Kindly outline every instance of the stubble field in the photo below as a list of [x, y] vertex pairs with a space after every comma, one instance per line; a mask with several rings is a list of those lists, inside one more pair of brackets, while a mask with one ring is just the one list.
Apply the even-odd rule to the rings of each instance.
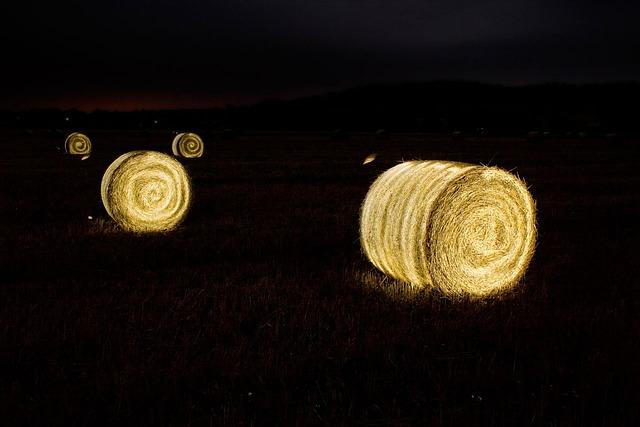
[[[534, 142], [516, 138], [458, 138], [418, 135], [392, 135], [387, 139], [364, 133], [337, 139], [324, 134], [250, 133], [233, 136], [205, 133], [205, 157], [183, 161], [193, 180], [195, 202], [185, 224], [170, 234], [141, 236], [121, 232], [102, 208], [99, 190], [103, 171], [119, 154], [139, 148], [170, 152], [171, 132], [141, 133], [90, 131], [95, 151], [86, 162], [68, 158], [55, 148], [65, 136], [54, 132], [7, 132], [0, 139], [1, 224], [0, 359], [0, 424], [85, 425], [159, 424], [164, 425], [412, 425], [634, 425], [638, 415], [640, 368], [640, 295], [638, 251], [640, 240], [640, 174], [635, 141], [606, 141], [602, 139], [550, 139]], [[378, 273], [361, 254], [358, 238], [358, 210], [372, 180], [399, 161], [418, 158], [463, 161], [501, 166], [525, 178], [538, 205], [539, 242], [533, 262], [520, 287], [502, 298], [482, 301], [453, 301], [436, 292], [411, 289]], [[373, 151], [379, 154], [374, 162], [363, 167], [362, 159]]]

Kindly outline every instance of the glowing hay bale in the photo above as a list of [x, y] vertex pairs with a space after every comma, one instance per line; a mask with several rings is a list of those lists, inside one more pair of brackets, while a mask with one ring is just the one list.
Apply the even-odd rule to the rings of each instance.
[[190, 180], [186, 170], [179, 162], [166, 154], [150, 151], [133, 151], [120, 156], [108, 167], [102, 179], [101, 192], [103, 204], [109, 215], [124, 229], [136, 232], [153, 232], [173, 230], [185, 217], [191, 204], [191, 189]]
[[88, 158], [91, 152], [92, 147], [90, 139], [85, 135], [78, 132], [74, 132], [67, 136], [66, 140], [64, 145], [66, 153], [76, 156], [80, 156], [84, 160]]
[[172, 151], [174, 155], [186, 158], [197, 158], [202, 156], [204, 151], [204, 144], [202, 139], [196, 133], [179, 133], [174, 138], [172, 144]]
[[448, 295], [484, 296], [499, 293], [514, 286], [523, 275], [534, 252], [536, 237], [535, 203], [523, 182], [508, 172], [497, 168], [441, 161], [412, 161], [399, 164], [380, 175], [372, 185], [364, 201], [361, 212], [360, 232], [363, 251], [371, 262], [380, 270], [391, 277], [419, 286], [433, 285]]
[[376, 160], [377, 154], [375, 153], [371, 153], [365, 158], [362, 164], [364, 165], [368, 164]]

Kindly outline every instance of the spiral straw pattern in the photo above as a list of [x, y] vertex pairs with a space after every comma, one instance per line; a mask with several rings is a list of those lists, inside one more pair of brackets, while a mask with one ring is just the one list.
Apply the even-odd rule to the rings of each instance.
[[89, 137], [84, 134], [78, 132], [74, 132], [67, 136], [64, 146], [65, 148], [65, 152], [71, 155], [78, 156], [83, 156], [83, 159], [88, 157], [91, 153], [92, 147]]
[[362, 205], [360, 223], [360, 234], [363, 251], [373, 265], [389, 276], [417, 286], [434, 286], [447, 295], [479, 297], [498, 294], [515, 286], [523, 275], [533, 255], [536, 239], [536, 220], [535, 203], [523, 181], [508, 172], [498, 168], [442, 161], [410, 161], [399, 164], [380, 175], [372, 185]]
[[176, 156], [187, 158], [198, 158], [202, 156], [204, 151], [204, 143], [200, 136], [194, 133], [180, 133], [175, 136], [172, 143], [172, 153]]
[[150, 151], [134, 151], [122, 155], [109, 166], [103, 176], [101, 186], [101, 194], [104, 207], [110, 216], [124, 229], [135, 232], [158, 232], [171, 230], [181, 223], [189, 210], [192, 195], [190, 180], [186, 170], [179, 162], [166, 154]]

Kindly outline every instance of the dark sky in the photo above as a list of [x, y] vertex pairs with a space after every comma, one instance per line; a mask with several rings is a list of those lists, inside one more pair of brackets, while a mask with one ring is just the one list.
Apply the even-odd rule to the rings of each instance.
[[291, 97], [368, 83], [444, 79], [465, 79], [513, 84], [552, 81], [584, 82], [640, 79], [640, 1], [521, 0], [371, 0], [280, 0], [176, 1], [158, 0], [84, 1], [80, 2], [24, 1], [10, 7], [5, 2], [0, 13], [3, 56], [0, 108], [22, 108], [49, 106], [90, 110], [97, 108], [126, 110], [144, 108], [217, 106], [255, 101], [267, 97]]

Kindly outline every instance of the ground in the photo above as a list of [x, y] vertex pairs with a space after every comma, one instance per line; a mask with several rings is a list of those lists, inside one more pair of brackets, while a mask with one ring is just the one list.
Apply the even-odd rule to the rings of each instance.
[[[85, 161], [68, 158], [56, 148], [64, 139], [64, 131], [6, 131], [0, 139], [3, 149], [0, 171], [1, 193], [0, 380], [0, 417], [2, 424], [49, 425], [292, 425], [635, 425], [638, 415], [640, 274], [639, 256], [640, 173], [635, 140], [574, 139], [470, 138], [365, 133], [332, 137], [328, 134], [247, 133], [235, 135], [203, 134], [207, 148], [202, 159], [183, 160], [193, 179], [195, 202], [186, 222], [174, 233], [146, 236], [122, 233], [105, 212], [98, 192], [103, 171], [119, 154], [139, 148], [170, 152], [172, 132], [90, 131], [95, 152]], [[358, 238], [358, 208], [375, 176], [403, 159], [417, 158], [465, 161], [502, 166], [525, 179], [538, 204], [539, 241], [534, 260], [520, 287], [502, 298], [480, 301], [453, 301], [434, 291], [411, 289], [378, 273], [361, 254]], [[363, 167], [362, 160], [374, 151], [378, 159]]]

